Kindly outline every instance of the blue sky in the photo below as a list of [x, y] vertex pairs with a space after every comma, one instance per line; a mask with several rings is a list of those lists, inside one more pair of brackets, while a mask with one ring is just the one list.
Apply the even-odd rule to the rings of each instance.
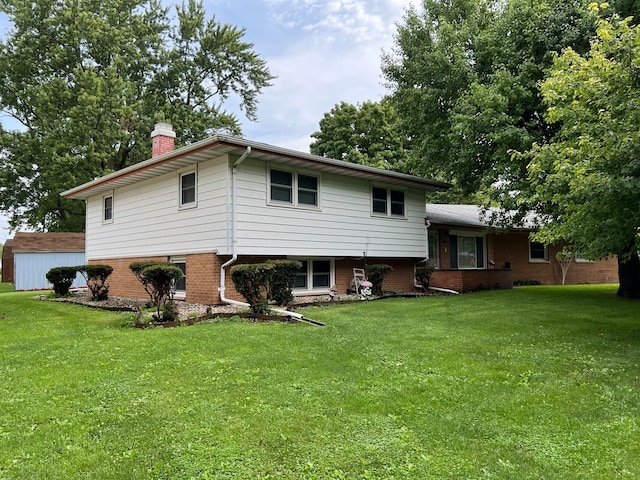
[[[308, 152], [312, 133], [318, 130], [323, 115], [341, 101], [355, 104], [370, 100], [378, 100], [387, 92], [381, 73], [381, 53], [391, 49], [397, 22], [402, 20], [405, 10], [410, 4], [419, 5], [417, 0], [205, 0], [204, 5], [208, 16], [214, 15], [218, 21], [245, 28], [245, 40], [254, 44], [254, 49], [266, 62], [273, 75], [277, 77], [259, 98], [258, 122], [251, 122], [238, 113], [244, 135], [248, 139]], [[0, 244], [10, 235], [5, 217], [0, 214]], [[6, 17], [0, 17], [0, 35], [4, 34], [8, 26]], [[228, 108], [237, 112], [237, 106], [229, 103]], [[0, 120], [9, 129], [6, 119], [0, 115]]]

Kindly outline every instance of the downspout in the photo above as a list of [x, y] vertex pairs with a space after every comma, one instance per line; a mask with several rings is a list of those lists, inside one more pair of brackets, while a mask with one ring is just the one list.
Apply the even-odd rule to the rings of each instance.
[[[234, 163], [232, 169], [231, 184], [231, 205], [232, 225], [231, 229], [232, 243], [232, 257], [221, 266], [220, 277], [220, 284], [219, 291], [221, 301], [228, 304], [246, 307], [250, 307], [249, 303], [228, 299], [225, 295], [226, 268], [236, 262], [238, 256], [237, 247], [237, 168], [250, 154], [252, 150], [251, 146], [247, 146], [245, 152]], [[304, 318], [301, 314], [289, 311], [276, 309], [271, 309], [275, 312], [301, 320]]]
[[247, 157], [251, 152], [251, 147], [247, 145], [246, 150], [234, 164], [232, 168], [231, 185], [231, 213], [232, 217], [231, 238], [232, 257], [221, 266], [220, 277], [220, 286], [219, 288], [220, 298], [222, 302], [229, 304], [249, 307], [250, 305], [245, 302], [240, 302], [226, 298], [225, 293], [226, 268], [234, 263], [237, 259], [237, 210], [236, 206], [237, 192], [237, 168]]

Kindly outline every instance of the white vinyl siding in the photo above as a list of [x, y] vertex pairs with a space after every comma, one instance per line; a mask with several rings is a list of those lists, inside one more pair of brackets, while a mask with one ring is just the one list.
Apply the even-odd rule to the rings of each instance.
[[229, 175], [227, 155], [202, 163], [198, 168], [198, 208], [178, 209], [179, 200], [178, 173], [170, 173], [117, 190], [113, 193], [118, 202], [117, 215], [111, 225], [102, 225], [102, 197], [91, 197], [87, 203], [87, 230], [86, 251], [88, 259], [93, 259], [163, 255], [182, 255], [227, 250], [227, 207]]
[[[364, 252], [369, 257], [408, 258], [424, 258], [426, 254], [425, 205], [424, 190], [411, 188], [404, 190], [405, 217], [371, 216], [371, 186], [370, 181], [311, 169], [297, 169], [294, 174], [318, 178], [318, 206], [311, 208], [285, 208], [270, 204], [269, 166], [263, 161], [248, 156], [239, 166], [237, 172], [237, 247], [239, 255], [253, 255], [307, 257], [362, 257]], [[112, 225], [102, 225], [102, 196], [90, 198], [87, 204], [87, 238], [86, 249], [88, 259], [101, 259], [144, 256], [182, 256], [194, 253], [215, 252], [225, 256], [231, 253], [232, 204], [231, 199], [230, 162], [225, 155], [199, 164], [197, 171], [197, 194], [198, 208], [177, 209], [177, 172], [170, 173], [114, 191], [117, 200], [117, 214]], [[392, 190], [402, 190], [389, 185]]]
[[111, 193], [103, 197], [103, 223], [113, 223], [113, 194]]
[[[238, 254], [243, 255], [277, 255], [327, 257], [348, 256], [361, 257], [364, 251], [369, 256], [406, 257], [424, 258], [426, 254], [426, 233], [424, 224], [425, 208], [424, 192], [421, 188], [404, 190], [405, 204], [405, 217], [371, 216], [371, 185], [369, 181], [323, 172], [321, 176], [312, 170], [295, 170], [298, 175], [319, 176], [319, 208], [281, 208], [270, 203], [270, 182], [264, 180], [270, 169], [262, 162], [249, 158], [243, 162], [238, 170]], [[396, 187], [388, 187], [394, 190], [403, 190]]]

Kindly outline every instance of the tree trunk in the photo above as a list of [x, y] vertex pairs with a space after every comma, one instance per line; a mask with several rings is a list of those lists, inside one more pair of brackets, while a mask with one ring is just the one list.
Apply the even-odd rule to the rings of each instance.
[[633, 240], [622, 255], [618, 255], [618, 264], [619, 288], [616, 295], [620, 297], [633, 298], [640, 298], [640, 260], [637, 249], [635, 245], [635, 240]]

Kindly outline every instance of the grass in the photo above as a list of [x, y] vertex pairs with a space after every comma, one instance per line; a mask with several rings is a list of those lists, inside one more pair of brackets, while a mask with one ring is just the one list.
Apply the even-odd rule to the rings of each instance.
[[326, 323], [326, 327], [272, 323], [256, 324], [229, 320], [173, 329], [134, 330], [125, 326], [131, 315], [93, 310], [74, 305], [35, 300], [32, 293], [0, 293], [0, 394], [0, 479], [278, 478], [305, 479], [469, 479], [603, 479], [640, 477], [640, 303], [614, 298], [614, 286], [581, 286], [577, 287], [530, 287], [457, 296], [386, 300], [307, 309], [304, 315]]

